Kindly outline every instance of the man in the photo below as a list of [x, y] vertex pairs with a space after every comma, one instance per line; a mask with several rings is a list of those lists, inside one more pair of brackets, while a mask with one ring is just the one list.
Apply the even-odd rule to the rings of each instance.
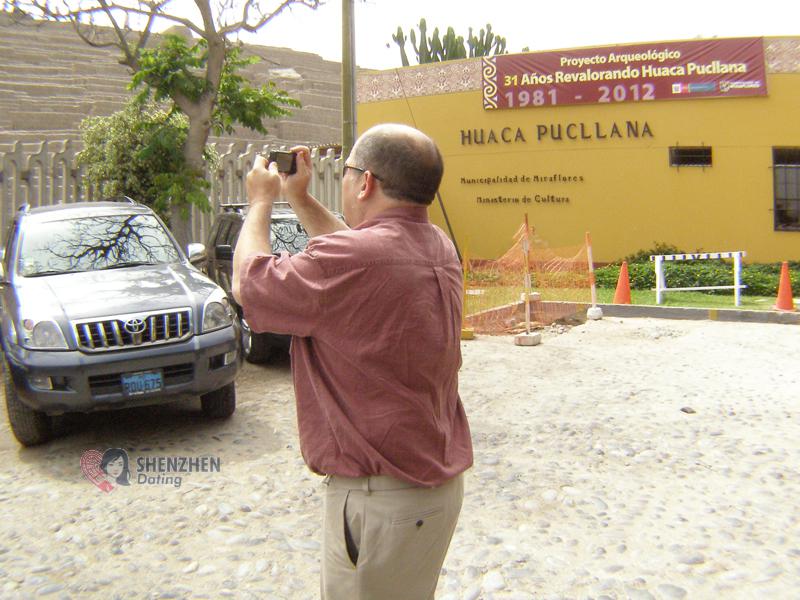
[[[344, 224], [307, 193], [312, 167], [308, 148], [296, 146], [297, 174], [280, 174], [260, 156], [246, 178], [249, 209], [235, 249], [233, 293], [252, 329], [293, 334], [291, 352], [301, 450], [309, 469], [327, 477], [321, 591], [323, 600], [427, 600], [432, 598], [463, 500], [462, 473], [472, 465], [472, 447], [467, 421], [458, 393], [462, 288], [461, 268], [453, 244], [426, 216], [440, 182], [444, 164], [435, 142], [416, 129], [394, 124], [374, 127], [358, 139], [341, 173]], [[303, 254], [272, 256], [268, 228], [273, 202], [282, 194], [290, 203], [312, 238]]]

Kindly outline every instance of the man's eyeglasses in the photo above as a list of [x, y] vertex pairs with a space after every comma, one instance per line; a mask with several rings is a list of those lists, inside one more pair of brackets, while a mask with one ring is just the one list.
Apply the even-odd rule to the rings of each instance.
[[[345, 164], [343, 168], [342, 174], [343, 178], [347, 171], [347, 169], [351, 169], [360, 173], [364, 173], [369, 169], [366, 169], [346, 164]], [[382, 181], [382, 177], [378, 176], [378, 175], [371, 171], [370, 172], [375, 179]]]

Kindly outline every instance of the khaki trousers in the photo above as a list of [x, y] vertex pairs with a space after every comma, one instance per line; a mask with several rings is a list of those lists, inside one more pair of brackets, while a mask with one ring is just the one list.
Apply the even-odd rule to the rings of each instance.
[[354, 478], [332, 476], [326, 479], [323, 555], [321, 581], [321, 600], [433, 600], [440, 571], [458, 519], [463, 499], [463, 475], [459, 475], [439, 487], [423, 488], [385, 476]]

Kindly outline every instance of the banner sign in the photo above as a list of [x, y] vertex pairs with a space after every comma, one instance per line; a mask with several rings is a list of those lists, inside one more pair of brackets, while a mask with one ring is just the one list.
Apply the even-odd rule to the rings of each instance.
[[497, 109], [582, 104], [594, 104], [716, 97], [762, 96], [767, 95], [763, 43], [763, 38], [737, 38], [655, 43], [509, 55], [499, 55], [483, 59], [483, 96], [485, 109]]

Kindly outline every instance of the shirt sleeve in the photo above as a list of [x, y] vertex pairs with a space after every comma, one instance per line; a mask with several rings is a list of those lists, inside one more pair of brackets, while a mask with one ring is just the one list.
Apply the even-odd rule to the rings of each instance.
[[252, 330], [256, 332], [267, 332], [305, 337], [311, 336], [320, 318], [325, 279], [321, 269], [312, 256], [305, 251], [294, 255], [283, 253], [279, 256], [258, 253], [247, 257], [239, 272], [241, 303], [244, 317]]

